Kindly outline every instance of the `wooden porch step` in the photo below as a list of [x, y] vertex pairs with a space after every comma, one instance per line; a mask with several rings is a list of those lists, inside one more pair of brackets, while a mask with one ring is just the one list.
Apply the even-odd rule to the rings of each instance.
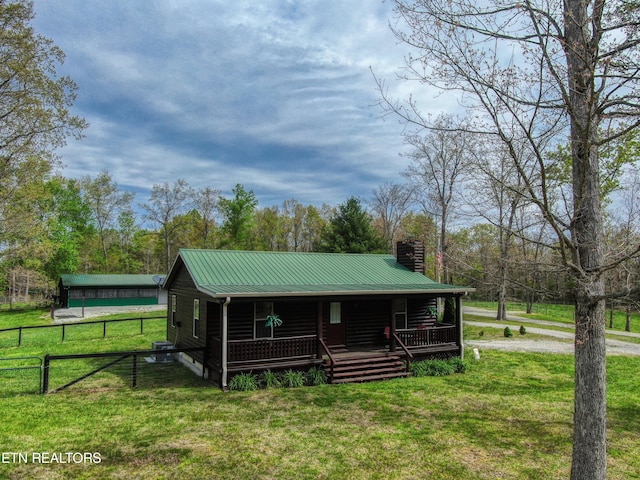
[[396, 378], [406, 377], [410, 375], [409, 372], [404, 371], [400, 372], [391, 373], [376, 375], [368, 375], [360, 377], [339, 378], [339, 379], [334, 378], [332, 384], [353, 383], [358, 383], [371, 381], [386, 380]]
[[399, 359], [394, 359], [392, 360], [383, 361], [361, 362], [356, 363], [348, 362], [337, 362], [334, 366], [334, 372], [346, 372], [356, 370], [368, 370], [382, 368], [404, 368], [404, 363]]
[[341, 357], [336, 359], [336, 365], [353, 365], [364, 364], [381, 363], [385, 363], [391, 360], [396, 360], [400, 361], [401, 357], [398, 355], [376, 354], [374, 355], [370, 355], [363, 357]]
[[[373, 356], [350, 358], [343, 358], [337, 361], [333, 367], [333, 372], [332, 383], [352, 383], [388, 379], [408, 376], [404, 363], [398, 355], [377, 355]], [[330, 377], [331, 374], [331, 364], [325, 364], [324, 367]]]
[[388, 374], [392, 374], [400, 372], [405, 372], [403, 364], [399, 366], [387, 367], [382, 368], [370, 369], [362, 369], [354, 370], [338, 371], [334, 370], [333, 378], [346, 378], [366, 376], [371, 376]]

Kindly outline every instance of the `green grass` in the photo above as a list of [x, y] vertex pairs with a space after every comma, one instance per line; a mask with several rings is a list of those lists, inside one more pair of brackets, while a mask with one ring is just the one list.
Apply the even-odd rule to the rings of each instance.
[[[534, 304], [533, 309], [531, 313], [525, 313], [526, 307], [524, 303], [514, 302], [508, 302], [506, 311], [520, 317], [531, 318], [539, 320], [546, 320], [571, 324], [574, 323], [574, 309], [573, 305], [539, 304]], [[613, 317], [613, 330], [624, 330], [626, 319], [626, 313], [621, 310], [615, 310]], [[495, 309], [497, 308], [497, 302], [465, 301], [465, 305], [472, 307]], [[640, 312], [632, 312], [631, 317], [631, 332], [640, 333]], [[607, 328], [609, 328], [609, 310], [607, 310], [606, 318], [607, 324]]]
[[[568, 356], [485, 351], [481, 362], [473, 362], [465, 375], [411, 378], [377, 383], [223, 393], [192, 376], [189, 382], [168, 387], [95, 391], [81, 395], [71, 392], [45, 396], [22, 396], [4, 399], [4, 407], [0, 412], [0, 443], [7, 452], [100, 452], [101, 464], [60, 465], [0, 464], [0, 478], [126, 478], [130, 479], [251, 478], [318, 478], [549, 479], [567, 478], [570, 464], [573, 385], [572, 359]], [[640, 477], [640, 458], [635, 451], [640, 440], [640, 394], [633, 379], [640, 365], [640, 359], [619, 357], [609, 359], [609, 479], [624, 479]]]
[[[388, 479], [425, 478], [436, 479], [557, 479], [569, 477], [573, 406], [573, 361], [572, 356], [485, 351], [478, 362], [471, 360], [467, 373], [440, 377], [422, 377], [370, 383], [224, 393], [182, 367], [172, 364], [161, 380], [130, 389], [124, 376], [120, 385], [104, 384], [104, 377], [53, 395], [1, 395], [0, 442], [3, 452], [98, 452], [102, 461], [98, 464], [38, 464], [0, 463], [0, 479], [88, 479], [116, 478], [139, 479], [243, 478], [350, 479], [355, 478]], [[608, 451], [610, 480], [640, 478], [640, 458], [636, 449], [640, 441], [640, 390], [636, 387], [640, 357], [609, 357], [608, 362]], [[82, 338], [55, 345], [3, 348], [0, 355], [102, 351], [148, 348], [151, 341], [161, 339], [166, 327], [145, 334], [90, 340]]]
[[[37, 366], [40, 362], [35, 358], [21, 360], [17, 358], [34, 357], [43, 359], [46, 354], [57, 355], [138, 350], [150, 350], [153, 341], [166, 339], [166, 319], [151, 319], [144, 321], [143, 334], [140, 334], [140, 320], [107, 323], [107, 336], [103, 339], [103, 324], [74, 324], [66, 326], [65, 341], [61, 341], [62, 326], [23, 330], [22, 346], [18, 346], [18, 335], [16, 331], [0, 332], [0, 359], [15, 359], [0, 361], [0, 368], [11, 368], [27, 366]], [[56, 361], [51, 364], [51, 389], [59, 387], [70, 381], [110, 362], [113, 358], [105, 359], [88, 359]], [[17, 394], [38, 392], [40, 387], [39, 371], [34, 368], [14, 371], [0, 371], [0, 399]], [[100, 386], [126, 385], [130, 383], [131, 361], [125, 361], [88, 380], [81, 383], [83, 388], [96, 388]], [[166, 381], [170, 374], [164, 366], [155, 365], [156, 369], [150, 373], [150, 368], [141, 358], [139, 375], [141, 383], [152, 381]], [[35, 325], [42, 315], [42, 311], [30, 310], [19, 314], [26, 324]], [[161, 313], [156, 311], [142, 314], [119, 314], [115, 318], [145, 318], [157, 316]], [[0, 317], [0, 324], [13, 322], [15, 313], [1, 312]], [[44, 325], [52, 325], [50, 317]], [[87, 321], [100, 320], [96, 318]]]
[[52, 323], [50, 313], [50, 309], [46, 308], [28, 308], [8, 310], [9, 309], [0, 308], [0, 329], [17, 327], [21, 326], [42, 325], [48, 325]]
[[[525, 314], [526, 308], [526, 304], [519, 302], [507, 302], [507, 312], [523, 316], [530, 315], [530, 318], [534, 318], [542, 320], [547, 320], [559, 322], [570, 323], [574, 323], [574, 306], [565, 304], [533, 304], [532, 314]], [[497, 302], [473, 301], [465, 301], [465, 305], [482, 308], [497, 309]]]
[[[499, 321], [500, 325], [508, 326], [512, 328], [516, 327], [513, 338], [520, 338], [520, 335], [516, 333], [520, 326], [524, 326], [527, 330], [525, 337], [528, 339], [537, 339], [550, 338], [546, 335], [534, 334], [529, 331], [530, 328], [541, 328], [547, 330], [553, 330], [574, 333], [574, 324], [567, 324], [565, 327], [552, 325], [541, 325], [534, 322], [520, 321], [507, 321]], [[477, 326], [472, 323], [465, 323], [464, 330], [464, 338], [468, 340], [491, 339], [496, 339], [503, 338], [503, 327], [483, 327]], [[622, 333], [618, 334], [607, 329], [607, 338], [619, 340], [630, 343], [640, 344], [640, 338], [625, 336]], [[467, 322], [488, 322], [495, 323], [497, 320], [487, 317], [469, 314], [465, 314], [463, 319]], [[554, 337], [553, 341], [570, 341]]]
[[[534, 304], [533, 309], [531, 314], [525, 313], [526, 309], [525, 304], [516, 302], [509, 302], [507, 305], [507, 311], [512, 314], [527, 318], [560, 322], [570, 324], [574, 324], [574, 305], [552, 304]], [[614, 314], [613, 330], [617, 330], [624, 331], [626, 319], [626, 315], [624, 311], [615, 309]], [[465, 301], [465, 306], [493, 309], [497, 308], [497, 302]], [[640, 333], [640, 312], [633, 312], [631, 315], [631, 332]], [[608, 329], [609, 327], [609, 310], [606, 311], [606, 323]]]
[[[504, 327], [489, 327], [477, 326], [472, 323], [465, 323], [463, 333], [465, 340], [505, 340], [504, 331]], [[522, 338], [532, 340], [548, 339], [549, 336], [527, 332], [525, 335], [521, 335], [518, 331], [520, 325], [524, 325], [527, 329], [530, 327], [535, 327], [538, 325], [519, 322], [499, 322], [503, 325], [510, 327], [513, 333], [512, 339], [517, 340]], [[482, 321], [487, 322], [486, 318], [465, 314], [465, 320], [470, 322], [477, 321]], [[554, 340], [561, 341], [560, 339], [554, 338]]]
[[[114, 316], [88, 319], [84, 322], [92, 322], [97, 320], [117, 318], [121, 319], [134, 318], [134, 320], [123, 322], [108, 323], [106, 327], [106, 342], [103, 341], [104, 327], [100, 324], [79, 322], [65, 325], [65, 334], [64, 343], [70, 344], [72, 349], [75, 341], [81, 348], [85, 348], [97, 339], [100, 344], [109, 343], [112, 339], [117, 345], [121, 342], [128, 343], [124, 339], [140, 334], [140, 323], [139, 318], [159, 317], [162, 312], [152, 312], [148, 314], [121, 314]], [[18, 349], [23, 351], [30, 350], [40, 351], [45, 345], [49, 350], [58, 348], [62, 341], [62, 324], [46, 328], [24, 329], [22, 333], [22, 346]], [[147, 320], [143, 322], [143, 337], [151, 333], [155, 338], [159, 335], [164, 339], [166, 334], [166, 322], [164, 318]], [[11, 331], [0, 332], [0, 349], [5, 349], [11, 351], [11, 347], [18, 347], [19, 331]], [[0, 314], [0, 328], [14, 328], [19, 325], [3, 326], [9, 323], [13, 323], [13, 319], [5, 323], [4, 314]], [[23, 325], [37, 325], [36, 318], [25, 317], [23, 313], [22, 318], [28, 322]], [[53, 325], [50, 319], [38, 326]]]

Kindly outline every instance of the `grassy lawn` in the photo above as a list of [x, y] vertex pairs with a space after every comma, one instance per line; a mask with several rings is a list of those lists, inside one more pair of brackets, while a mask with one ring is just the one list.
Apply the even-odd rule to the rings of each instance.
[[17, 327], [21, 326], [42, 325], [48, 325], [52, 323], [50, 313], [50, 309], [46, 308], [18, 308], [11, 310], [10, 311], [6, 305], [0, 307], [0, 329]]
[[[468, 323], [464, 325], [463, 335], [465, 340], [505, 340], [504, 331], [504, 327], [499, 328], [478, 326]], [[519, 339], [536, 340], [549, 339], [549, 336], [527, 332], [523, 336], [519, 332], [520, 325], [524, 325], [526, 330], [529, 326], [534, 327], [537, 325], [511, 322], [499, 322], [509, 327], [513, 335], [512, 339], [516, 340]], [[486, 321], [486, 319], [471, 319], [469, 315], [465, 315], [465, 319], [471, 321]], [[561, 339], [553, 338], [554, 341], [562, 341]], [[568, 340], [571, 342], [574, 340]]]
[[[140, 317], [148, 318], [159, 316], [161, 312], [157, 312], [113, 315], [99, 319], [124, 318], [133, 318], [137, 320], [111, 323], [107, 324], [105, 338], [103, 325], [75, 323], [65, 326], [65, 341], [62, 343], [62, 327], [58, 325], [48, 328], [23, 330], [22, 346], [18, 346], [18, 331], [0, 332], [0, 359], [15, 359], [21, 356], [21, 360], [0, 360], [0, 368], [30, 367], [39, 365], [38, 359], [25, 357], [38, 357], [42, 360], [46, 354], [70, 354], [127, 351], [132, 350], [150, 350], [153, 341], [166, 339], [166, 320], [153, 318], [144, 321], [142, 335], [140, 331]], [[56, 388], [113, 360], [109, 358], [98, 360], [74, 360], [51, 363], [51, 389]], [[37, 392], [40, 388], [38, 371], [34, 369], [0, 372], [0, 398], [26, 392]], [[21, 312], [0, 312], [0, 328], [12, 328], [5, 325], [14, 322], [16, 316], [25, 320], [25, 325], [35, 325], [44, 318], [43, 325], [52, 325], [51, 319], [41, 311], [29, 310]], [[130, 362], [122, 364], [96, 376], [95, 380], [109, 384], [123, 384], [131, 371]], [[151, 377], [159, 381], [164, 380], [168, 374], [165, 368], [158, 368], [150, 375], [148, 366], [141, 362], [140, 369], [141, 382], [147, 381]], [[100, 320], [92, 318], [86, 321]]]
[[[522, 317], [542, 320], [546, 320], [570, 324], [574, 323], [574, 305], [550, 304], [535, 304], [531, 314], [525, 313], [527, 307], [522, 303], [507, 303], [507, 309], [508, 313], [515, 314]], [[626, 317], [626, 313], [620, 310], [614, 310], [614, 316], [613, 329], [623, 331], [625, 327]], [[465, 306], [493, 309], [497, 308], [497, 302], [465, 301]], [[631, 332], [640, 333], [640, 313], [634, 311], [631, 316]], [[606, 316], [606, 323], [608, 329], [609, 327], [609, 317], [610, 313], [607, 309]]]
[[[480, 362], [473, 361], [467, 373], [443, 377], [422, 377], [372, 383], [224, 393], [180, 366], [170, 366], [170, 376], [138, 388], [103, 386], [98, 382], [47, 396], [0, 394], [0, 443], [2, 451], [27, 454], [28, 463], [0, 463], [0, 479], [100, 479], [104, 478], [145, 479], [239, 478], [276, 479], [428, 478], [433, 479], [567, 479], [570, 466], [573, 400], [573, 360], [571, 356], [484, 351]], [[609, 480], [640, 478], [640, 455], [636, 452], [640, 439], [640, 392], [636, 386], [640, 358], [612, 357], [608, 359]], [[63, 344], [0, 349], [0, 356], [70, 351], [102, 351], [146, 348], [164, 332], [164, 325], [148, 333], [103, 339], [73, 338]], [[42, 452], [98, 452], [101, 463], [33, 463], [32, 454]]]
[[[7, 452], [100, 452], [101, 464], [0, 464], [0, 478], [125, 478], [129, 479], [254, 478], [317, 478], [552, 479], [567, 478], [570, 464], [573, 377], [571, 357], [485, 351], [481, 361], [473, 364], [468, 373], [446, 377], [423, 377], [365, 384], [278, 389], [246, 393], [223, 393], [192, 376], [180, 384], [154, 388], [108, 390], [79, 394], [72, 391], [46, 396], [27, 395], [3, 399], [4, 407], [0, 412], [0, 443]], [[640, 396], [634, 380], [640, 359], [619, 357], [609, 359], [609, 479], [627, 479], [640, 477], [640, 456], [636, 453], [640, 438]]]
[[[150, 335], [156, 340], [165, 338], [166, 332], [166, 320], [162, 319], [147, 320], [143, 322], [143, 334], [140, 336], [140, 323], [139, 318], [147, 318], [160, 317], [163, 313], [159, 311], [149, 312], [122, 313], [98, 318], [90, 318], [80, 322], [70, 324], [65, 326], [65, 342], [61, 344], [62, 336], [62, 325], [46, 328], [24, 329], [22, 333], [22, 347], [17, 349], [18, 352], [34, 351], [39, 353], [45, 345], [47, 353], [79, 353], [74, 348], [87, 351], [91, 342], [95, 343], [99, 351], [109, 351], [150, 347], [150, 342], [145, 342], [146, 347], [139, 347], [138, 344], [141, 339]], [[54, 325], [47, 312], [31, 310], [27, 311], [5, 312], [0, 313], [0, 329], [13, 328], [20, 326], [39, 326]], [[13, 347], [17, 347], [19, 333], [15, 331], [0, 332], [0, 349], [5, 349], [4, 353], [11, 352]], [[132, 321], [109, 323], [106, 328], [106, 341], [103, 341], [104, 329], [103, 324], [89, 323], [82, 323], [110, 319], [126, 319], [128, 318], [137, 319]], [[133, 343], [129, 341], [133, 336]]]

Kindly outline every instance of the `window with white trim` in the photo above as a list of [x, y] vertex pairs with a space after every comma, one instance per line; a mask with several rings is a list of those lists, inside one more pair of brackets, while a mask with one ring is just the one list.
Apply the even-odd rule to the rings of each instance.
[[193, 337], [197, 338], [199, 337], [200, 315], [200, 306], [199, 299], [195, 298], [193, 305], [193, 322], [192, 333]]
[[177, 304], [177, 295], [171, 295], [171, 325], [172, 327], [176, 327]]
[[341, 315], [341, 303], [339, 302], [331, 302], [330, 305], [330, 324], [339, 324], [342, 322]]
[[273, 302], [256, 302], [254, 305], [254, 338], [273, 338], [273, 325], [265, 326], [268, 316], [273, 314]]

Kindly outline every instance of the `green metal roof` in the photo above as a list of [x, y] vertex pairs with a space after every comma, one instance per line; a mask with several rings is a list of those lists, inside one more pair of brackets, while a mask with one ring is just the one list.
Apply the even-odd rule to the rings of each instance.
[[[196, 250], [186, 249], [181, 251], [174, 267], [183, 262], [198, 289], [214, 297], [291, 296], [299, 295], [314, 296], [326, 294], [340, 294], [344, 295], [396, 293], [464, 293], [473, 289], [437, 283], [421, 274], [413, 272], [399, 264], [393, 255], [274, 252], [218, 250]], [[168, 277], [169, 284], [173, 272]]]
[[157, 287], [159, 283], [153, 279], [159, 275], [137, 274], [63, 274], [60, 278], [63, 286], [68, 287], [152, 287]]

